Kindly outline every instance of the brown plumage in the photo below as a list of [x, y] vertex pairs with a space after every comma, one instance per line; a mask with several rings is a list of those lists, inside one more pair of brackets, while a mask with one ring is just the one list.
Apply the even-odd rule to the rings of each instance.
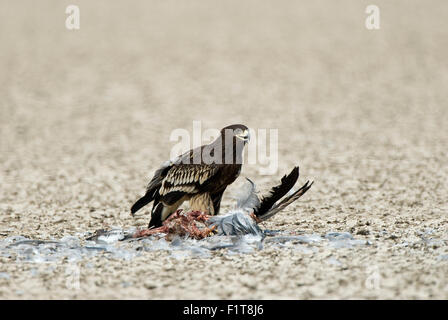
[[154, 176], [148, 185], [146, 194], [131, 207], [131, 215], [154, 200], [149, 227], [158, 227], [185, 201], [189, 201], [191, 209], [213, 215], [218, 214], [223, 193], [229, 184], [233, 183], [240, 173], [242, 164], [242, 154], [244, 147], [250, 138], [248, 128], [243, 125], [238, 124], [223, 128], [219, 137], [212, 143], [190, 150], [173, 161], [167, 162], [155, 172]]

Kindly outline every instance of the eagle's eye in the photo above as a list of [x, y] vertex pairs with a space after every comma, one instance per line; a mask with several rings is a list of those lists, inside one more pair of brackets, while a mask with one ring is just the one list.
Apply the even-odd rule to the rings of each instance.
[[234, 131], [234, 135], [236, 138], [241, 140], [245, 142], [248, 142], [250, 138], [250, 134], [248, 130], [244, 130], [241, 128], [236, 128]]

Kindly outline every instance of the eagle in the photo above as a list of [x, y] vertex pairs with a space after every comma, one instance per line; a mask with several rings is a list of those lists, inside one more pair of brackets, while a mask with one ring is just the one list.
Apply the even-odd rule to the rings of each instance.
[[184, 201], [189, 201], [191, 210], [198, 211], [211, 215], [215, 215], [219, 213], [222, 196], [228, 185], [234, 182], [241, 172], [243, 149], [250, 139], [249, 129], [245, 125], [239, 124], [234, 124], [221, 129], [220, 134], [212, 143], [192, 149], [172, 160], [165, 162], [155, 173], [147, 187], [145, 195], [135, 202], [131, 209], [132, 216], [140, 209], [149, 203], [154, 202], [151, 212], [151, 217], [148, 228], [154, 228], [162, 226], [163, 221], [176, 211]]

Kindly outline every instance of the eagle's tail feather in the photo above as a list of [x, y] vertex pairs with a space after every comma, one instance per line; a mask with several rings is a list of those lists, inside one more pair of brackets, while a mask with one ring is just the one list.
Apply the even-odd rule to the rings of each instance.
[[131, 215], [134, 215], [135, 213], [136, 212], [149, 203], [154, 199], [154, 193], [152, 192], [147, 192], [145, 195], [135, 202], [131, 208]]

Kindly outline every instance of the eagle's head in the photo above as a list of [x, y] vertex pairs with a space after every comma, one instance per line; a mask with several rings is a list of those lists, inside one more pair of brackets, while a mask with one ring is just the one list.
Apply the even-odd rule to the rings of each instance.
[[250, 134], [249, 130], [245, 125], [239, 124], [235, 124], [226, 127], [221, 130], [221, 136], [224, 137], [229, 135], [244, 142], [244, 144], [248, 143], [250, 139]]

